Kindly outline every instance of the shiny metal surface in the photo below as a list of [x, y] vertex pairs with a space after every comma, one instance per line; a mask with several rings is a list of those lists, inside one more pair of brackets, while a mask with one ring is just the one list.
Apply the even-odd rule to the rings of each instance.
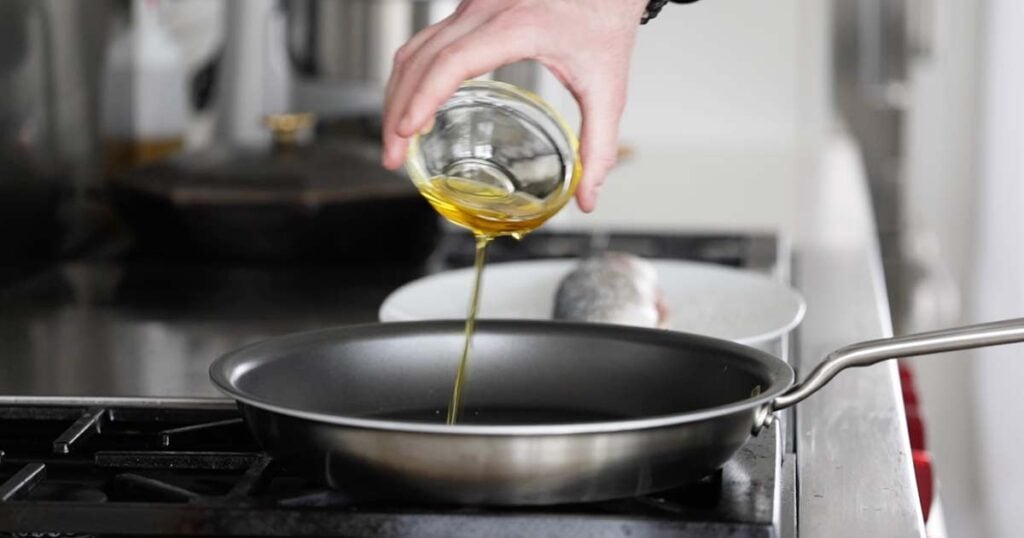
[[[810, 399], [791, 409], [795, 412], [798, 494], [798, 532], [801, 538], [860, 538], [866, 536], [925, 537], [925, 530], [919, 502], [896, 362], [890, 361], [868, 368], [856, 369], [840, 375]], [[878, 242], [867, 185], [857, 149], [849, 138], [837, 135], [816, 170], [804, 178], [802, 189], [805, 200], [795, 243], [797, 254], [794, 271], [808, 304], [807, 315], [794, 340], [799, 357], [795, 365], [802, 378], [832, 351], [854, 342], [893, 336]]]
[[282, 3], [287, 17], [285, 37], [291, 71], [295, 73], [293, 105], [303, 110], [316, 112], [325, 118], [379, 113], [383, 103], [384, 87], [388, 78], [395, 52], [421, 28], [444, 17], [455, 9], [455, 2], [448, 0], [291, 0]]
[[450, 426], [441, 422], [464, 326], [459, 320], [365, 325], [302, 333], [255, 344], [219, 359], [210, 367], [214, 384], [238, 401], [255, 435], [274, 456], [304, 462], [313, 474], [353, 495], [474, 504], [548, 504], [599, 500], [650, 493], [699, 478], [715, 470], [768, 421], [772, 411], [787, 408], [818, 391], [842, 369], [873, 364], [886, 359], [1024, 341], [1024, 320], [1018, 319], [848, 345], [828, 355], [802, 384], [792, 387], [792, 372], [785, 362], [757, 350], [710, 338], [638, 328], [534, 321], [485, 322], [476, 331], [465, 410], [466, 423]]
[[774, 400], [771, 406], [776, 410], [785, 409], [805, 399], [820, 389], [841, 371], [848, 368], [872, 365], [884, 360], [1013, 343], [1024, 342], [1024, 318], [1019, 318], [876, 340], [850, 345], [830, 353], [811, 373], [808, 377]]
[[287, 43], [290, 58], [295, 69], [303, 75], [319, 79], [365, 83], [383, 87], [394, 52], [419, 29], [426, 26], [431, 1], [422, 0], [295, 0], [285, 3], [287, 18]]
[[[254, 345], [217, 360], [211, 367], [211, 377], [220, 388], [242, 402], [241, 409], [254, 433], [271, 455], [301, 463], [312, 473], [352, 496], [470, 504], [548, 504], [591, 501], [646, 494], [698, 479], [720, 468], [748, 439], [754, 412], [792, 384], [792, 373], [786, 362], [752, 348], [710, 338], [638, 328], [530, 321], [486, 321], [477, 328], [463, 412], [466, 422], [452, 427], [442, 423], [464, 329], [460, 321], [433, 321], [341, 328], [294, 335]], [[385, 418], [404, 415], [415, 411], [417, 419]]]
[[[294, 104], [298, 109], [317, 112], [325, 117], [345, 116], [380, 112], [386, 82], [390, 74], [393, 58], [398, 49], [420, 30], [449, 16], [458, 6], [459, 0], [291, 0], [282, 3], [287, 17], [285, 37], [291, 70], [296, 74], [294, 85]], [[522, 61], [494, 70], [492, 79], [510, 83], [524, 89], [538, 90], [543, 67], [537, 61]]]
[[747, 441], [751, 415], [749, 411], [698, 422], [634, 431], [532, 436], [454, 435], [377, 430], [342, 426], [295, 418], [243, 404], [242, 411], [258, 440], [273, 455], [306, 465], [306, 471], [321, 477], [327, 484], [357, 498], [486, 505], [537, 505], [587, 502], [636, 496], [667, 489], [701, 478], [724, 464]]
[[199, 409], [222, 410], [234, 409], [238, 406], [234, 400], [227, 398], [190, 398], [180, 397], [164, 398], [138, 397], [52, 396], [19, 396], [1, 395], [0, 400], [0, 406], [39, 406], [72, 407], [95, 407], [99, 408], [118, 407], [176, 409]]
[[14, 396], [99, 397], [223, 397], [209, 381], [208, 368], [214, 359], [237, 348], [278, 335], [312, 329], [373, 321], [382, 300], [396, 287], [423, 274], [420, 266], [339, 263], [243, 264], [130, 260], [121, 262], [85, 261], [65, 263], [0, 290], [0, 394]]

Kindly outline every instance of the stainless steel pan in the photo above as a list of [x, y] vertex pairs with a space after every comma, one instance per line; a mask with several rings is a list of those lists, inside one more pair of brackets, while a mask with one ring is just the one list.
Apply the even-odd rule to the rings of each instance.
[[447, 426], [443, 422], [461, 344], [463, 324], [457, 320], [357, 326], [287, 336], [250, 346], [218, 359], [210, 368], [214, 384], [236, 399], [247, 422], [266, 450], [354, 497], [468, 504], [526, 505], [593, 501], [643, 494], [672, 487], [711, 474], [772, 419], [773, 413], [807, 398], [845, 368], [872, 364], [886, 359], [1024, 341], [1024, 318], [862, 343], [834, 352], [802, 382], [794, 385], [793, 372], [784, 361], [760, 351], [726, 341], [693, 335], [626, 327], [534, 321], [481, 322], [475, 339], [462, 424]]

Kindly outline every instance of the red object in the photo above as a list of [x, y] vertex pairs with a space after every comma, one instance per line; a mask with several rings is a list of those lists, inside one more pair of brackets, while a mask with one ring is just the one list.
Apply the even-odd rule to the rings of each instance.
[[908, 382], [901, 380], [902, 386], [902, 391], [904, 403], [907, 410], [912, 410], [916, 412], [918, 404], [918, 399], [916, 390], [913, 386], [912, 382]]
[[909, 437], [916, 480], [923, 517], [927, 521], [929, 516], [934, 494], [934, 481], [932, 465], [932, 459], [926, 449], [926, 437], [923, 417], [918, 406], [919, 400], [914, 382], [913, 373], [907, 366], [899, 365], [899, 371]]
[[926, 450], [925, 432], [923, 420], [916, 410], [910, 411], [909, 409], [906, 413], [906, 417], [911, 448], [914, 450]]
[[926, 522], [928, 519], [933, 499], [933, 478], [932, 461], [928, 452], [921, 450], [914, 450], [912, 454], [922, 512]]

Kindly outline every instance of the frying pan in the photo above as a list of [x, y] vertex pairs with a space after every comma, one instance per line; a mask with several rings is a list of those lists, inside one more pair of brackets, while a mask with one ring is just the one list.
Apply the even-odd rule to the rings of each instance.
[[813, 394], [844, 368], [869, 365], [886, 359], [1024, 341], [1024, 318], [854, 344], [831, 353], [803, 382], [794, 385], [794, 373], [784, 361], [762, 351], [726, 341], [695, 335], [632, 327], [545, 321], [486, 321], [478, 324], [464, 397], [463, 422], [450, 426], [443, 423], [463, 336], [462, 321], [433, 321], [355, 326], [290, 335], [258, 343], [221, 357], [211, 367], [212, 382], [235, 399], [247, 423], [266, 451], [355, 498], [467, 504], [528, 505], [585, 502], [646, 494], [699, 479], [717, 470], [752, 436], [771, 422], [774, 412], [791, 406]]

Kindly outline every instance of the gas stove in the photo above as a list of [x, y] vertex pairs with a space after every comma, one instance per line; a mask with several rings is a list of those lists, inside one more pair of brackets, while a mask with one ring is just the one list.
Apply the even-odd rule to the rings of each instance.
[[0, 398], [0, 531], [16, 534], [93, 535], [250, 535], [433, 536], [778, 536], [780, 437], [774, 428], [757, 436], [718, 473], [694, 484], [653, 495], [596, 503], [544, 507], [498, 508], [359, 504], [302, 477], [261, 452], [232, 403], [211, 399], [73, 398]]
[[[575, 505], [509, 508], [359, 504], [304, 478], [260, 451], [231, 400], [201, 397], [120, 397], [124, 388], [112, 382], [125, 374], [184, 371], [189, 383], [165, 379], [153, 387], [194, 388], [213, 356], [195, 357], [184, 350], [215, 349], [207, 341], [231, 347], [268, 329], [289, 330], [315, 322], [371, 322], [382, 297], [402, 279], [471, 263], [472, 241], [465, 233], [447, 235], [424, 269], [352, 269], [348, 280], [335, 268], [292, 270], [277, 268], [215, 268], [139, 263], [79, 265], [54, 275], [78, 302], [85, 296], [92, 302], [64, 304], [43, 277], [0, 297], [13, 305], [54, 304], [53, 313], [32, 306], [30, 316], [13, 320], [32, 328], [38, 346], [20, 356], [51, 360], [45, 350], [62, 349], [45, 336], [53, 323], [56, 341], [68, 334], [83, 336], [118, 334], [132, 342], [154, 334], [154, 319], [165, 320], [160, 342], [194, 342], [174, 348], [141, 345], [137, 348], [74, 341], [82, 365], [55, 364], [85, 377], [85, 388], [68, 395], [46, 375], [20, 380], [14, 374], [38, 371], [36, 363], [19, 366], [18, 357], [6, 362], [1, 388], [18, 396], [0, 396], [0, 535], [183, 535], [495, 536], [697, 536], [774, 537], [795, 535], [795, 459], [789, 413], [752, 440], [716, 474], [687, 486], [649, 496]], [[784, 242], [771, 235], [602, 233], [539, 233], [522, 242], [502, 241], [490, 247], [493, 262], [556, 257], [579, 257], [605, 249], [622, 250], [643, 256], [705, 261], [754, 270], [788, 281], [790, 252]], [[785, 337], [766, 349], [785, 358], [789, 349]], [[278, 319], [283, 303], [296, 319]], [[252, 283], [265, 284], [260, 296], [251, 295]], [[115, 394], [119, 397], [77, 397], [89, 393]], [[231, 310], [212, 308], [221, 304], [236, 304]], [[64, 326], [86, 321], [89, 327]]]

